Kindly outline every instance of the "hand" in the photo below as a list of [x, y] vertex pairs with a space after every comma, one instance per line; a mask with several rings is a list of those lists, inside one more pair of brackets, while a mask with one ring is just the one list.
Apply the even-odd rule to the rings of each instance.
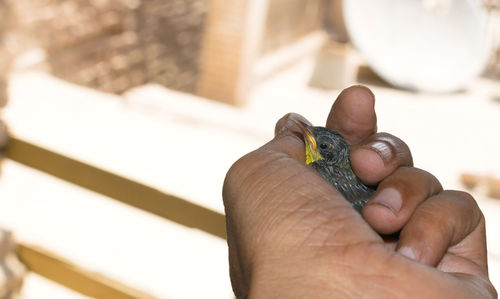
[[[351, 162], [356, 174], [367, 184], [378, 184], [377, 191], [363, 210], [363, 215], [358, 214], [342, 197], [340, 193], [317, 174], [314, 169], [304, 163], [304, 144], [300, 130], [292, 119], [306, 120], [297, 114], [289, 114], [277, 122], [275, 139], [243, 157], [233, 165], [226, 176], [223, 193], [226, 214], [231, 278], [234, 291], [238, 298], [320, 298], [359, 297], [480, 298], [496, 298], [496, 292], [488, 278], [484, 218], [473, 198], [466, 193], [455, 191], [443, 191], [441, 185], [431, 174], [413, 167], [411, 153], [403, 141], [389, 134], [376, 132], [376, 116], [374, 110], [374, 96], [367, 88], [356, 86], [344, 90], [332, 107], [326, 126], [340, 132], [352, 147]], [[400, 231], [399, 240], [392, 240], [381, 237]]]

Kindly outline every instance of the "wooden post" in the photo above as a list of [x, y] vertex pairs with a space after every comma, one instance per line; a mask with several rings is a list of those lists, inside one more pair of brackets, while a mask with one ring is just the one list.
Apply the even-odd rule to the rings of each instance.
[[268, 4], [268, 0], [211, 0], [203, 41], [200, 63], [200, 77], [196, 93], [201, 96], [235, 105], [240, 105], [244, 104], [253, 79], [253, 64], [259, 51], [264, 29]]

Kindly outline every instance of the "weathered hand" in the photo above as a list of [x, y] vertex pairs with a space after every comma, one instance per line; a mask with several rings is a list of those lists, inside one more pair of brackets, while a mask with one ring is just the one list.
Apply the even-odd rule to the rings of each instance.
[[[304, 164], [304, 145], [300, 130], [291, 118], [302, 118], [298, 115], [287, 115], [277, 122], [275, 138], [267, 144], [243, 157], [232, 166], [225, 180], [223, 194], [226, 213], [230, 263], [233, 288], [238, 298], [302, 298], [377, 297], [461, 298], [496, 297], [496, 293], [488, 278], [484, 218], [472, 197], [465, 193], [454, 191], [443, 191], [441, 185], [431, 174], [413, 167], [411, 153], [403, 141], [389, 134], [376, 132], [376, 120], [373, 94], [364, 87], [352, 87], [343, 91], [333, 106], [326, 126], [340, 132], [352, 146], [351, 163], [357, 175], [366, 183], [379, 185], [376, 193], [364, 208], [362, 217], [342, 197], [339, 192], [324, 180], [310, 167]], [[380, 236], [400, 231], [400, 241], [388, 241]]]

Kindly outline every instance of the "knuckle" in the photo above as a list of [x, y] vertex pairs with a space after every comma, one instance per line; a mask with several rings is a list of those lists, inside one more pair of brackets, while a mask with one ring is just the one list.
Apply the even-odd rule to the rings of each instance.
[[[382, 182], [383, 186], [392, 186], [408, 195], [417, 195], [418, 199], [424, 195], [425, 199], [442, 191], [442, 185], [436, 177], [427, 171], [418, 168], [407, 166], [401, 166], [387, 178]], [[422, 191], [426, 189], [426, 193]]]
[[434, 175], [429, 172], [422, 169], [417, 168], [413, 168], [419, 177], [423, 179], [428, 186], [430, 186], [431, 190], [428, 194], [432, 195], [442, 191], [443, 190], [442, 186], [440, 182]]
[[452, 200], [456, 202], [460, 202], [461, 204], [466, 205], [466, 208], [479, 209], [479, 208], [476, 201], [472, 195], [466, 192], [457, 190], [444, 190], [441, 194]]
[[226, 174], [223, 185], [222, 193], [224, 202], [226, 204], [236, 195], [240, 192], [238, 192], [242, 187], [242, 183], [248, 175], [252, 172], [256, 165], [256, 152], [254, 151], [242, 157], [235, 162], [230, 168]]
[[463, 211], [465, 211], [475, 219], [478, 221], [485, 216], [483, 214], [478, 205], [477, 202], [472, 195], [466, 192], [457, 190], [444, 190], [442, 194], [453, 200], [456, 204], [460, 204]]
[[422, 220], [421, 223], [423, 227], [424, 225], [424, 230], [430, 233], [436, 233], [433, 235], [447, 235], [446, 233], [452, 230], [447, 224], [449, 222], [446, 217], [441, 217], [443, 216], [439, 210], [433, 205], [423, 205], [420, 211], [420, 216]]

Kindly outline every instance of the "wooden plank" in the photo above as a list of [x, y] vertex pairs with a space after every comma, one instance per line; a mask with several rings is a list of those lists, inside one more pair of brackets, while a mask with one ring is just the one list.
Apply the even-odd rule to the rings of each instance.
[[5, 154], [8, 158], [52, 175], [59, 178], [143, 210], [188, 227], [196, 228], [221, 238], [226, 238], [224, 215], [206, 208], [134, 181], [48, 150], [28, 142], [12, 137], [5, 150]]
[[141, 298], [154, 298], [152, 296], [104, 276], [98, 273], [87, 270], [41, 248], [25, 244], [19, 244], [17, 251], [20, 260], [27, 266], [29, 270], [76, 291], [84, 295], [96, 298], [114, 298], [118, 299]]
[[306, 35], [294, 42], [262, 56], [256, 61], [254, 69], [255, 81], [257, 82], [265, 79], [282, 69], [295, 63], [303, 57], [309, 57], [317, 53], [327, 40], [328, 36], [324, 31], [318, 30], [319, 31], [314, 31]]
[[331, 0], [326, 1], [322, 0], [270, 0], [266, 21], [266, 26], [261, 48], [261, 54], [267, 54], [296, 41], [298, 39], [311, 32], [316, 31], [321, 29], [324, 23], [324, 16], [327, 11], [326, 7]]
[[359, 63], [357, 60], [352, 47], [349, 43], [340, 43], [333, 40], [328, 40], [323, 46], [316, 57], [315, 65], [309, 84], [312, 86], [328, 90], [338, 89], [340, 90], [352, 84], [356, 83], [355, 76]]
[[219, 0], [211, 0], [207, 23], [202, 44], [202, 52], [200, 62], [200, 76], [196, 93], [201, 96], [235, 105], [242, 105], [246, 100], [247, 94], [253, 80], [252, 75], [253, 63], [259, 51], [265, 25], [265, 21], [268, 4], [268, 0], [235, 0], [231, 1]]

